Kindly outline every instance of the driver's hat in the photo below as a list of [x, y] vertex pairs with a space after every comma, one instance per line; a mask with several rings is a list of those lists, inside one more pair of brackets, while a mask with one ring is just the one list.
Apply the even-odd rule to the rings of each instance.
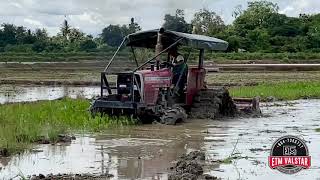
[[184, 59], [182, 55], [178, 55], [176, 58], [176, 62], [180, 62], [184, 61]]

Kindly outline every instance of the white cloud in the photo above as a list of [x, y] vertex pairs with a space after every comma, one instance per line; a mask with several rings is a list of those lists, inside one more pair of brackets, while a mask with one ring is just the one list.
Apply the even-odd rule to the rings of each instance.
[[25, 21], [23, 22], [30, 24], [32, 26], [36, 26], [41, 27], [44, 25], [42, 23], [36, 20], [31, 19], [27, 18], [23, 20]]
[[98, 24], [102, 22], [100, 18], [100, 15], [98, 14], [85, 12], [84, 14], [78, 16], [79, 20], [84, 21], [86, 21], [91, 24]]
[[[47, 28], [50, 34], [53, 35], [59, 31], [59, 27], [64, 19], [66, 14], [69, 23], [74, 27], [78, 27], [85, 32], [96, 35], [100, 33], [102, 29], [110, 24], [128, 24], [132, 16], [144, 29], [159, 28], [163, 23], [163, 18], [166, 13], [174, 13], [177, 8], [185, 10], [186, 20], [190, 22], [195, 12], [202, 8], [207, 8], [214, 11], [220, 15], [227, 23], [231, 23], [233, 19], [232, 14], [235, 7], [240, 4], [245, 8], [248, 0], [160, 0], [0, 0], [0, 23], [13, 23], [17, 25], [22, 25], [31, 28]], [[316, 13], [320, 11], [320, 0], [270, 0], [279, 4], [280, 8], [280, 12], [292, 16], [297, 16], [301, 13]]]
[[284, 14], [288, 14], [293, 11], [294, 11], [294, 8], [292, 6], [288, 6], [283, 9], [279, 11], [279, 13]]
[[300, 14], [306, 13], [310, 14], [319, 13], [320, 9], [320, 1], [314, 0], [292, 0], [291, 2], [284, 6], [284, 8], [280, 10], [280, 13], [286, 14], [290, 16], [297, 16]]

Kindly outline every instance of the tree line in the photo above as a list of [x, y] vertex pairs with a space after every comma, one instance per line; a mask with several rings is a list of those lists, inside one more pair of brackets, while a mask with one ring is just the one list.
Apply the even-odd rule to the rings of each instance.
[[222, 18], [214, 12], [206, 9], [201, 10], [195, 14], [193, 19], [189, 25], [184, 19], [184, 15], [182, 10], [177, 10], [175, 16], [167, 15], [166, 14], [164, 26], [165, 28], [184, 32], [199, 34], [220, 38], [229, 42], [229, 52], [247, 51], [250, 52], [275, 53], [288, 52], [320, 52], [320, 14], [316, 14], [312, 15], [302, 14], [298, 17], [290, 17], [279, 13], [279, 6], [275, 3], [264, 1], [253, 1], [248, 3], [248, 8], [244, 10], [239, 6], [236, 7], [233, 13], [235, 19], [233, 23], [229, 25], [226, 25]]
[[[185, 20], [185, 15], [183, 10], [177, 9], [175, 15], [165, 14], [163, 27], [168, 30], [205, 35], [220, 38], [229, 42], [229, 52], [247, 51], [250, 52], [270, 52], [274, 53], [289, 52], [320, 52], [320, 14], [307, 15], [301, 13], [299, 17], [290, 17], [279, 13], [279, 6], [275, 3], [263, 1], [248, 2], [248, 8], [243, 10], [241, 6], [236, 7], [233, 13], [235, 19], [232, 24], [227, 25], [218, 14], [207, 9], [202, 9], [195, 13], [193, 18], [190, 23]], [[124, 36], [141, 30], [141, 27], [132, 18], [129, 24], [123, 25], [110, 25], [104, 28], [99, 36], [94, 38], [92, 35], [88, 35], [77, 29], [70, 26], [67, 20], [62, 23], [60, 31], [57, 35], [50, 37], [45, 29], [37, 29], [33, 31], [24, 27], [11, 24], [2, 24], [0, 31], [0, 52], [85, 52], [108, 51], [112, 50], [120, 44]]]
[[39, 53], [44, 52], [86, 52], [109, 51], [113, 49], [120, 44], [124, 36], [141, 30], [140, 26], [136, 23], [135, 23], [133, 17], [130, 24], [126, 25], [110, 25], [102, 30], [102, 32], [99, 36], [95, 38], [91, 35], [87, 35], [80, 30], [76, 28], [70, 26], [67, 20], [64, 20], [57, 35], [50, 37], [46, 29], [37, 29], [33, 31], [22, 26], [16, 26], [12, 24], [2, 24], [0, 30], [0, 52], [22, 52], [24, 53], [35, 52]]

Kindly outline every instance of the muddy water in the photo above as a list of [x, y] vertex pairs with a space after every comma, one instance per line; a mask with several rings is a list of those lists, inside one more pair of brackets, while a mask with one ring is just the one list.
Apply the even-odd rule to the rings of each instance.
[[[96, 135], [77, 136], [77, 140], [68, 145], [55, 146], [49, 145], [42, 145], [35, 147], [35, 152], [0, 160], [2, 168], [0, 172], [0, 179], [14, 178], [17, 174], [30, 175], [37, 173], [98, 173], [107, 172], [116, 176], [112, 179], [167, 179], [167, 169], [180, 154], [199, 149], [205, 151], [208, 158], [208, 165], [213, 160], [225, 159], [234, 151], [244, 158], [235, 160], [230, 164], [218, 164], [206, 167], [206, 173], [226, 179], [260, 179], [264, 180], [291, 179], [320, 179], [320, 173], [320, 134], [314, 131], [320, 124], [320, 100], [303, 100], [281, 106], [263, 107], [264, 114], [269, 116], [262, 118], [246, 118], [223, 120], [218, 121], [194, 120], [179, 126], [146, 125], [142, 126], [112, 130]], [[305, 139], [312, 157], [312, 167], [295, 175], [286, 175], [270, 169], [267, 163], [270, 148], [275, 140], [280, 137], [288, 134], [298, 136]]]
[[85, 87], [75, 86], [32, 86], [10, 85], [0, 85], [0, 104], [10, 103], [17, 102], [26, 102], [42, 100], [52, 100], [64, 97], [77, 98], [85, 98], [90, 99], [100, 94], [100, 87], [96, 86]]

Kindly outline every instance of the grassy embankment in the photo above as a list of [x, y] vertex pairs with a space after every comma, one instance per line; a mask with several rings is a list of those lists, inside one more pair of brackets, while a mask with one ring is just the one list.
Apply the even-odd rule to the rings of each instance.
[[112, 119], [108, 117], [100, 117], [92, 118], [88, 112], [89, 102], [88, 100], [82, 100], [62, 99], [64, 100], [49, 101], [45, 101], [30, 103], [25, 103], [0, 105], [0, 150], [5, 149], [9, 151], [9, 154], [15, 153], [27, 148], [42, 135], [54, 142], [59, 134], [80, 132], [97, 132], [111, 127], [118, 126], [131, 125], [136, 124], [136, 122], [127, 118]]
[[319, 82], [315, 81], [311, 81], [311, 82], [306, 81], [304, 82], [290, 82], [272, 83], [268, 83], [260, 84], [256, 86], [246, 86], [230, 88], [230, 92], [233, 97], [246, 97], [250, 98], [258, 96], [263, 100], [265, 100], [269, 97], [273, 97], [279, 100], [293, 100], [305, 98], [305, 99], [314, 98], [320, 98], [320, 80]]
[[283, 63], [290, 63], [290, 61], [299, 60], [315, 60], [320, 59], [320, 53], [308, 53], [300, 52], [298, 53], [211, 53], [207, 54], [208, 58], [212, 59], [223, 60], [278, 60]]
[[[103, 60], [110, 59], [114, 52], [110, 51], [111, 52], [104, 52], [86, 53], [82, 52], [68, 53], [0, 53], [0, 62], [48, 62], [69, 61], [71, 62], [85, 60]], [[217, 62], [222, 63], [226, 60], [276, 60], [282, 63], [293, 63], [302, 62], [305, 60], [320, 60], [320, 53], [307, 53], [303, 52], [295, 53], [223, 53], [205, 52], [205, 60], [214, 60]], [[153, 57], [153, 51], [137, 51], [136, 56], [145, 60], [149, 57]], [[118, 54], [117, 58], [125, 60], [132, 59], [133, 57], [131, 53], [127, 51], [123, 51]], [[194, 51], [190, 54], [189, 61], [197, 60], [198, 56], [198, 52]], [[188, 52], [181, 51], [182, 54], [188, 55]]]

